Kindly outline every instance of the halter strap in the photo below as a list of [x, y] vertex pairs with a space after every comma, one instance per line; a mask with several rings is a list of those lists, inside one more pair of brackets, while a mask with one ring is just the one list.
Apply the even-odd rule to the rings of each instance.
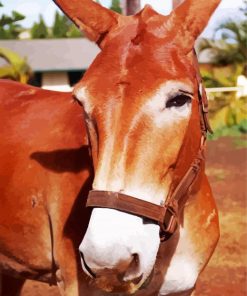
[[159, 224], [160, 228], [160, 235], [161, 241], [167, 240], [175, 231], [178, 225], [179, 216], [187, 199], [186, 193], [189, 193], [201, 169], [204, 158], [203, 153], [204, 148], [202, 146], [192, 164], [180, 182], [171, 196], [163, 205], [158, 205], [118, 192], [93, 190], [89, 192], [86, 206], [91, 207], [110, 208], [150, 219]]
[[160, 225], [160, 235], [161, 241], [165, 241], [175, 232], [179, 222], [179, 217], [188, 198], [191, 190], [202, 168], [202, 165], [204, 161], [204, 154], [207, 131], [212, 132], [208, 119], [208, 103], [206, 93], [201, 81], [201, 77], [200, 77], [196, 55], [194, 55], [194, 62], [197, 69], [198, 95], [201, 132], [201, 140], [200, 147], [197, 154], [189, 168], [171, 195], [162, 205], [158, 205], [118, 192], [93, 190], [89, 192], [86, 207], [97, 207], [114, 209], [150, 219]]

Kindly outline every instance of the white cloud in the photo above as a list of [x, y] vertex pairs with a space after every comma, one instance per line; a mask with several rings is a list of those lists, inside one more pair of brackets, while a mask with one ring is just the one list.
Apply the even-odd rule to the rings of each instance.
[[[141, 0], [141, 6], [143, 7], [147, 4], [149, 4], [157, 11], [163, 14], [168, 14], [171, 10], [172, 4], [172, 0], [160, 1], [162, 0]], [[112, 1], [110, 0], [100, 0], [100, 3], [105, 6], [108, 7], [110, 6]]]
[[221, 2], [219, 6], [219, 9], [231, 8], [235, 8], [240, 7], [243, 5], [244, 1], [242, 0], [225, 0], [221, 1]]
[[142, 7], [147, 4], [150, 4], [154, 9], [160, 13], [165, 14], [169, 14], [172, 8], [172, 2], [171, 0], [167, 1], [155, 0], [142, 0], [141, 3]]
[[100, 0], [100, 3], [104, 6], [109, 7], [111, 5], [112, 1], [110, 0]]
[[59, 10], [57, 6], [51, 1], [49, 2], [45, 5], [44, 4], [43, 11], [43, 15], [45, 22], [48, 26], [52, 26], [53, 23], [56, 10]]
[[35, 15], [41, 13], [41, 5], [39, 3], [31, 1], [21, 1], [15, 8], [15, 10], [22, 14], [26, 16]]

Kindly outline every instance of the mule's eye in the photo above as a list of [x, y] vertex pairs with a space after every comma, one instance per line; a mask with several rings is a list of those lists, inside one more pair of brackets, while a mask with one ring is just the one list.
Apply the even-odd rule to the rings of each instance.
[[190, 103], [192, 99], [190, 98], [192, 97], [182, 94], [180, 94], [168, 100], [166, 104], [166, 108], [177, 107], [181, 107], [187, 103]]

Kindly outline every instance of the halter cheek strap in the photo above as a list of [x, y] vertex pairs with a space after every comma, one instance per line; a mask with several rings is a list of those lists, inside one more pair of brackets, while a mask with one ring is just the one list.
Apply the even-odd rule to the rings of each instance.
[[203, 146], [199, 151], [191, 166], [178, 185], [170, 198], [168, 198], [164, 205], [157, 205], [119, 192], [91, 190], [89, 194], [86, 206], [89, 207], [107, 208], [114, 209], [149, 219], [159, 224], [160, 228], [160, 237], [162, 241], [167, 240], [175, 231], [178, 225], [178, 220], [183, 207], [187, 200], [188, 195], [201, 169], [204, 158], [203, 153]]
[[119, 192], [105, 191], [100, 191], [94, 190], [90, 191], [87, 201], [86, 207], [95, 207], [115, 209], [121, 211], [133, 214], [142, 217], [150, 219], [160, 225], [160, 235], [161, 241], [167, 240], [176, 230], [179, 224], [179, 217], [188, 198], [191, 190], [202, 168], [204, 161], [204, 154], [207, 131], [212, 132], [208, 120], [208, 104], [205, 90], [202, 85], [199, 73], [197, 79], [198, 83], [198, 94], [200, 118], [201, 134], [201, 142], [200, 147], [196, 156], [186, 173], [172, 194], [167, 199], [163, 205], [157, 205]]

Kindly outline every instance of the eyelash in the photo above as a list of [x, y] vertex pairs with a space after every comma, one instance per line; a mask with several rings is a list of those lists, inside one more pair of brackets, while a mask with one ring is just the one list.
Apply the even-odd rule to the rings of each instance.
[[166, 103], [166, 108], [177, 107], [181, 107], [187, 103], [190, 103], [192, 99], [191, 97], [186, 95], [181, 94], [179, 95], [178, 95], [173, 98], [169, 99]]

